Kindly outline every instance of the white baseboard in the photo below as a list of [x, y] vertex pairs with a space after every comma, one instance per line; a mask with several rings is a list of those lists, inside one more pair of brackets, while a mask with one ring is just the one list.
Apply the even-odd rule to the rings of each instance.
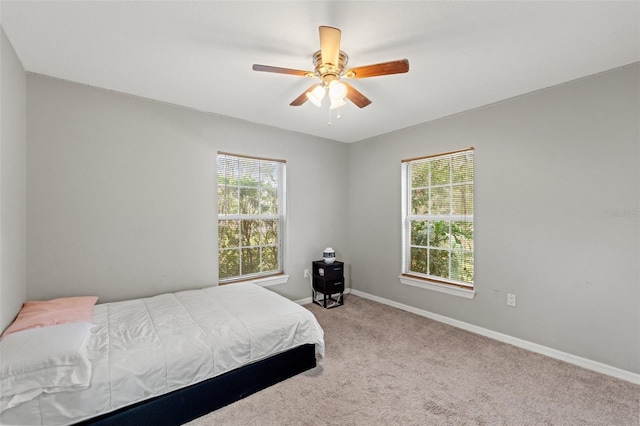
[[[352, 294], [425, 317], [468, 331], [525, 349], [594, 371], [636, 384], [640, 384], [640, 374], [635, 373], [624, 370], [602, 363], [584, 358], [531, 342], [451, 318], [390, 300], [376, 296], [355, 289], [350, 291]], [[310, 297], [308, 303], [312, 303]]]
[[307, 298], [296, 300], [294, 302], [300, 305], [304, 305], [312, 303], [312, 297], [309, 297]]

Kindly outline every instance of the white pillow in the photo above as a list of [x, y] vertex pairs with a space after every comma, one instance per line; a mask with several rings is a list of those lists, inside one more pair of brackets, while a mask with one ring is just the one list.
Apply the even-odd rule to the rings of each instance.
[[49, 393], [86, 389], [90, 385], [92, 367], [87, 355], [87, 346], [93, 324], [84, 323], [71, 323], [25, 330], [4, 336], [0, 341], [0, 412], [32, 399], [44, 392]]

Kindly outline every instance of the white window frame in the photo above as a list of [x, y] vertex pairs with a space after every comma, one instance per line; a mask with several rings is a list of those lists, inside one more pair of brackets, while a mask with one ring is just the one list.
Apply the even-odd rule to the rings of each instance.
[[[402, 197], [401, 205], [402, 227], [402, 272], [399, 278], [402, 284], [435, 291], [465, 298], [472, 299], [475, 295], [475, 284], [426, 274], [410, 270], [411, 240], [411, 222], [417, 220], [436, 221], [440, 220], [474, 222], [473, 214], [469, 215], [457, 215], [452, 213], [447, 215], [413, 215], [411, 208], [411, 166], [420, 162], [430, 161], [438, 159], [460, 155], [474, 154], [474, 147], [467, 149], [406, 160], [402, 161], [401, 189]], [[475, 263], [475, 241], [473, 255]], [[475, 178], [470, 183], [474, 185]], [[453, 251], [450, 245], [449, 252]]]
[[[279, 169], [278, 186], [278, 210], [277, 214], [244, 214], [236, 213], [230, 214], [218, 213], [218, 223], [222, 220], [236, 220], [240, 221], [253, 220], [263, 220], [278, 219], [279, 223], [277, 241], [277, 260], [278, 266], [277, 270], [262, 271], [255, 273], [242, 274], [242, 250], [243, 246], [239, 246], [240, 275], [229, 277], [219, 278], [220, 284], [225, 284], [242, 281], [250, 281], [263, 286], [268, 286], [287, 283], [288, 275], [284, 274], [284, 248], [286, 224], [286, 161], [266, 158], [255, 157], [224, 152], [217, 152], [216, 165], [222, 155], [231, 158], [235, 161], [240, 161], [240, 159], [255, 161], [260, 164], [264, 162], [272, 163], [276, 163]], [[234, 185], [240, 192], [241, 185]], [[250, 247], [264, 247], [261, 243], [259, 245]], [[219, 227], [217, 227], [218, 231], [217, 236], [219, 239]], [[217, 188], [220, 184], [217, 178]], [[220, 271], [220, 263], [217, 270]], [[216, 172], [216, 176], [218, 179], [218, 172]]]

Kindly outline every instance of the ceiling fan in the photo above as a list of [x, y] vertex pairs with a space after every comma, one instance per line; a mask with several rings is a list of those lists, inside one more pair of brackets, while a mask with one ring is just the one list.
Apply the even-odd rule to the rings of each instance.
[[346, 68], [349, 59], [346, 53], [340, 50], [341, 30], [327, 26], [319, 26], [320, 49], [313, 54], [314, 71], [307, 71], [256, 64], [252, 65], [254, 71], [268, 72], [315, 78], [319, 78], [320, 82], [313, 85], [291, 102], [290, 106], [300, 106], [308, 100], [320, 107], [324, 96], [328, 93], [331, 103], [330, 108], [334, 109], [346, 105], [345, 98], [349, 100], [360, 108], [366, 107], [371, 101], [347, 82], [341, 81], [341, 78], [356, 79], [394, 74], [405, 73], [409, 71], [409, 63], [407, 59], [398, 60], [352, 68]]

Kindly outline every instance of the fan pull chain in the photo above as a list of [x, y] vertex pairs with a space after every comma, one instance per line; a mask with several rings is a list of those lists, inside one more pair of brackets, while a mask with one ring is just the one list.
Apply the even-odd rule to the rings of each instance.
[[[328, 126], [332, 126], [332, 111], [333, 110], [329, 109], [329, 117]], [[337, 108], [337, 114], [336, 118], [339, 119], [341, 118], [341, 108]]]

